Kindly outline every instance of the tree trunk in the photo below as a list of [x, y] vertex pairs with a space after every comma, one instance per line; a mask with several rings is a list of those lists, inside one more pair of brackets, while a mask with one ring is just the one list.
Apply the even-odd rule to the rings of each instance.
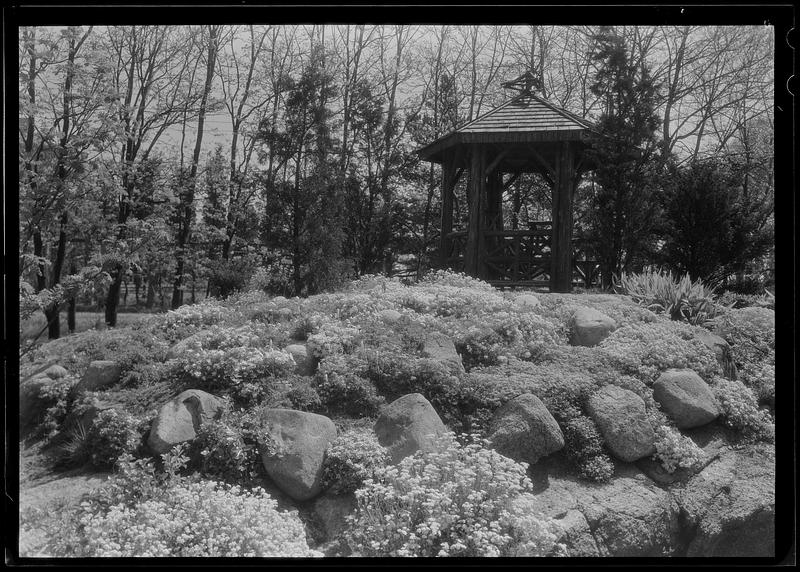
[[116, 327], [117, 319], [117, 312], [122, 279], [122, 268], [119, 264], [111, 273], [112, 277], [112, 281], [109, 287], [109, 291], [106, 299], [105, 312], [105, 321], [107, 326], [112, 327]]
[[154, 282], [152, 274], [148, 274], [146, 279], [147, 285], [147, 290], [145, 306], [149, 309], [153, 307], [155, 300], [155, 290], [153, 282]]
[[[70, 334], [75, 333], [76, 325], [76, 296], [71, 296], [68, 303], [68, 312], [67, 316], [68, 326], [68, 331]], [[74, 262], [70, 266], [70, 274], [74, 275], [77, 274], [77, 268]]]
[[218, 28], [214, 26], [208, 26], [209, 33], [206, 75], [203, 93], [200, 104], [198, 119], [197, 133], [192, 163], [189, 176], [187, 193], [182, 198], [179, 214], [183, 217], [182, 225], [179, 229], [176, 256], [177, 257], [171, 308], [176, 310], [183, 302], [183, 278], [186, 251], [191, 233], [192, 211], [198, 165], [202, 144], [207, 105], [216, 66]]

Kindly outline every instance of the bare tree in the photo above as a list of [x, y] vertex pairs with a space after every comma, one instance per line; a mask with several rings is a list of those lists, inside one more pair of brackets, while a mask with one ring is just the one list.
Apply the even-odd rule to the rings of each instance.
[[186, 184], [179, 199], [177, 218], [178, 222], [176, 253], [176, 264], [171, 307], [176, 310], [183, 302], [183, 287], [184, 269], [188, 245], [192, 230], [194, 215], [194, 198], [196, 186], [196, 179], [204, 132], [204, 125], [207, 109], [208, 100], [216, 69], [217, 54], [219, 50], [220, 26], [207, 26], [205, 30], [207, 34], [203, 40], [205, 51], [206, 72], [199, 107], [194, 150]]

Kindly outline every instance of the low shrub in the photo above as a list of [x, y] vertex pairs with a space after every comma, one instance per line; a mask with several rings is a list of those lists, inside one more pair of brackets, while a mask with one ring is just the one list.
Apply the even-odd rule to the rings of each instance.
[[242, 435], [242, 426], [234, 421], [228, 421], [234, 416], [226, 415], [225, 419], [215, 420], [205, 423], [200, 427], [195, 438], [192, 442], [188, 451], [191, 467], [199, 471], [203, 476], [232, 483], [252, 483], [260, 474], [260, 457], [255, 443], [246, 443]]
[[718, 376], [713, 382], [712, 390], [722, 409], [721, 420], [728, 426], [742, 433], [746, 438], [771, 442], [774, 438], [775, 427], [768, 413], [758, 408], [756, 396], [742, 382], [729, 380]]
[[446, 423], [458, 423], [460, 416], [458, 405], [458, 398], [460, 391], [459, 379], [451, 371], [446, 364], [433, 359], [408, 357], [401, 354], [384, 353], [366, 350], [364, 354], [366, 369], [363, 376], [371, 381], [380, 394], [390, 401], [409, 393], [419, 393], [426, 397]]
[[373, 430], [362, 431], [350, 429], [341, 433], [327, 448], [323, 466], [322, 487], [334, 494], [347, 494], [352, 493], [363, 485], [366, 480], [375, 478], [377, 470], [385, 466], [390, 458], [386, 449], [379, 444]]
[[53, 438], [62, 428], [71, 404], [70, 392], [79, 380], [70, 375], [58, 379], [52, 380], [41, 386], [36, 397], [41, 406], [45, 411], [41, 424], [41, 430], [46, 439]]
[[613, 462], [603, 448], [604, 441], [599, 433], [595, 424], [590, 418], [578, 412], [573, 418], [562, 420], [561, 425], [565, 442], [564, 452], [566, 457], [576, 468], [580, 477], [597, 482], [606, 482], [613, 476], [614, 470]]
[[316, 375], [316, 391], [319, 396], [321, 405], [329, 415], [344, 415], [358, 417], [369, 417], [377, 415], [385, 400], [379, 395], [371, 381], [351, 373], [330, 372]]
[[125, 455], [135, 453], [142, 443], [142, 420], [124, 411], [117, 409], [107, 409], [99, 412], [86, 432], [84, 445], [90, 464], [99, 470], [107, 470], [113, 468], [119, 459]]
[[324, 409], [322, 399], [316, 389], [314, 382], [305, 377], [297, 375], [293, 375], [282, 379], [283, 383], [279, 390], [266, 398], [263, 404], [274, 408], [285, 408], [303, 411], [322, 413]]
[[97, 360], [112, 360], [120, 366], [123, 379], [129, 373], [150, 364], [165, 361], [168, 347], [167, 342], [149, 332], [147, 328], [130, 326], [99, 331], [91, 330], [72, 335], [50, 342], [43, 346], [40, 351], [46, 351], [48, 356], [56, 357], [59, 364], [71, 372], [84, 372], [91, 362]]
[[644, 307], [638, 305], [629, 298], [621, 295], [603, 294], [566, 294], [551, 293], [539, 295], [541, 305], [535, 310], [539, 315], [561, 325], [562, 335], [566, 338], [568, 334], [568, 324], [575, 311], [580, 307], [588, 307], [596, 310], [612, 318], [619, 327], [632, 324], [641, 324], [652, 323], [661, 319], [656, 314]]
[[348, 517], [349, 526], [346, 541], [353, 553], [362, 556], [542, 556], [552, 553], [556, 547], [555, 536], [546, 523], [533, 512], [532, 485], [526, 474], [526, 466], [498, 454], [476, 438], [461, 443], [451, 433], [440, 440], [438, 448], [431, 451], [420, 451], [404, 459], [397, 465], [378, 469], [375, 480], [367, 480], [362, 488], [356, 491], [357, 506], [356, 513]]
[[211, 298], [197, 304], [182, 306], [175, 310], [168, 311], [161, 320], [158, 329], [162, 332], [166, 339], [173, 341], [183, 339], [200, 330], [210, 326], [218, 324], [223, 321], [229, 311], [217, 301]]
[[243, 332], [226, 328], [213, 328], [195, 340], [177, 360], [178, 377], [181, 381], [194, 387], [212, 393], [219, 393], [230, 396], [239, 402], [246, 403], [259, 402], [276, 389], [276, 379], [290, 374], [295, 369], [295, 363], [291, 355], [285, 351], [272, 348], [253, 347], [252, 343], [258, 345], [258, 338], [251, 332]]
[[329, 356], [350, 353], [358, 346], [361, 340], [360, 330], [358, 328], [346, 326], [341, 324], [327, 322], [315, 329], [315, 333], [308, 335], [307, 340], [307, 348], [310, 354], [319, 360], [323, 359]]
[[486, 325], [472, 324], [466, 331], [460, 332], [454, 341], [456, 349], [461, 356], [464, 367], [468, 371], [475, 367], [498, 365], [501, 356], [505, 356], [506, 348], [503, 337]]
[[775, 377], [774, 354], [770, 359], [764, 360], [768, 363], [754, 364], [751, 362], [745, 363], [739, 372], [738, 379], [754, 392], [759, 402], [774, 407], [775, 403]]
[[616, 369], [624, 373], [634, 375], [650, 386], [663, 371], [671, 368], [682, 369], [691, 369], [707, 380], [720, 372], [720, 367], [713, 352], [697, 339], [695, 327], [675, 322], [660, 322], [647, 325], [631, 325], [618, 328], [597, 346], [601, 350], [614, 360]]
[[775, 340], [775, 312], [766, 308], [750, 307], [739, 310], [732, 310], [715, 320], [713, 327], [713, 331], [724, 338], [729, 343], [734, 361], [740, 369], [760, 365], [765, 362], [774, 362]]
[[595, 379], [581, 371], [568, 368], [561, 368], [551, 364], [536, 364], [515, 360], [511, 360], [504, 366], [473, 369], [458, 385], [452, 402], [458, 405], [459, 421], [464, 429], [475, 432], [481, 432], [485, 430], [495, 410], [509, 400], [523, 393], [531, 393], [540, 398], [557, 421], [561, 422], [569, 419], [580, 412], [589, 396], [595, 391], [598, 385]]

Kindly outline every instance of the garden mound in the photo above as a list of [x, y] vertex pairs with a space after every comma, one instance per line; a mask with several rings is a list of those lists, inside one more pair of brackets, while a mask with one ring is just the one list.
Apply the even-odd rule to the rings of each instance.
[[[702, 327], [668, 319], [618, 295], [504, 293], [466, 276], [439, 271], [411, 287], [383, 277], [365, 277], [338, 293], [288, 299], [252, 292], [181, 308], [125, 328], [80, 333], [37, 347], [21, 378], [20, 409], [25, 448], [34, 443], [49, 455], [53, 479], [74, 478], [68, 470], [81, 467], [93, 487], [92, 474], [111, 475], [98, 490], [82, 497], [34, 502], [38, 487], [23, 478], [21, 536], [26, 554], [59, 556], [136, 555], [209, 556], [219, 555], [526, 556], [760, 556], [772, 554], [774, 534], [774, 312], [764, 308], [729, 309]], [[182, 506], [202, 490], [209, 500], [189, 513]], [[191, 539], [177, 528], [186, 519], [201, 524]], [[104, 546], [89, 537], [103, 522]], [[494, 524], [484, 531], [486, 514]]]

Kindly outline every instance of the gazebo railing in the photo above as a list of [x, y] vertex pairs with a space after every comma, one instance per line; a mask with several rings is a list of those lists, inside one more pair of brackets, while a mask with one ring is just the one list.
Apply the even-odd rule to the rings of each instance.
[[[551, 272], [551, 247], [552, 225], [550, 221], [536, 223], [532, 228], [524, 230], [514, 230], [484, 231], [486, 254], [484, 261], [488, 274], [488, 281], [494, 286], [548, 286]], [[574, 249], [573, 262], [573, 281], [574, 285], [589, 287], [596, 281], [598, 265], [594, 260], [584, 260], [577, 240], [573, 240]], [[445, 261], [447, 266], [457, 271], [464, 271], [464, 253], [466, 249], [467, 231], [456, 231], [448, 234], [449, 251]]]

